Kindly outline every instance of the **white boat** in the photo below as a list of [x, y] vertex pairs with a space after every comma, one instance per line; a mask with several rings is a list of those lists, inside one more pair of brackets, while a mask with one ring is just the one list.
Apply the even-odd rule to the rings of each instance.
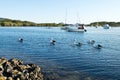
[[77, 24], [79, 23], [76, 24], [72, 26], [67, 26], [67, 29], [65, 29], [69, 32], [86, 32], [86, 30], [84, 24]]
[[104, 30], [105, 29], [109, 29], [110, 28], [109, 24], [104, 24], [106, 25], [103, 25]]

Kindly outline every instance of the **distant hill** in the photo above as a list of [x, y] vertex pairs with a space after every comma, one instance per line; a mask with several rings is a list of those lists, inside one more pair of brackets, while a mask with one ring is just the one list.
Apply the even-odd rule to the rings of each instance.
[[89, 24], [89, 26], [104, 26], [102, 25], [108, 24], [113, 27], [120, 27], [120, 22], [110, 22], [102, 21], [100, 22], [94, 22]]
[[[53, 27], [56, 26], [54, 27], [59, 26], [64, 26], [68, 24], [60, 23], [37, 23], [29, 21], [13, 20], [13, 19], [4, 18], [0, 18], [0, 26], [4, 26], [2, 27], [6, 26], [10, 26], [8, 27], [15, 26], [39, 26], [37, 27], [42, 26], [42, 27], [45, 26]], [[106, 24], [108, 24], [113, 27], [117, 27], [120, 26], [120, 22], [110, 22], [103, 21], [99, 22], [94, 22], [89, 24], [85, 24], [85, 25], [90, 26], [102, 26]]]
[[28, 21], [14, 20], [6, 18], [0, 18], [0, 26], [4, 26], [2, 27], [7, 26], [63, 26], [65, 24], [61, 23], [57, 23], [59, 24], [53, 23], [37, 23]]
[[36, 23], [27, 21], [15, 20], [10, 19], [6, 18], [0, 18], [0, 26], [36, 26]]
[[0, 20], [4, 20], [8, 18], [0, 18]]

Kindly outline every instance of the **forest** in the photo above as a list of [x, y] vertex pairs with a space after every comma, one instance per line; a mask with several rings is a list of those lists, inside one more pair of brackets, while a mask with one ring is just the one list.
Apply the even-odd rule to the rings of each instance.
[[[62, 27], [60, 26], [70, 25], [68, 24], [64, 24], [63, 22], [59, 23], [37, 23], [28, 21], [14, 20], [6, 18], [0, 18], [0, 26], [4, 26], [2, 27], [6, 26], [10, 26], [9, 27], [13, 26], [17, 27], [22, 26], [31, 26], [42, 27], [46, 26], [53, 27], [60, 27], [58, 26]], [[120, 27], [120, 22], [112, 22], [102, 21], [100, 22], [93, 22], [89, 24], [85, 24], [85, 25], [90, 26], [102, 26], [106, 24], [108, 24], [112, 27]]]
[[39, 26], [37, 27], [41, 26], [43, 27], [46, 26], [53, 26], [51, 27], [58, 26], [64, 26], [64, 23], [38, 23], [27, 21], [15, 20], [4, 18], [0, 18], [0, 26], [18, 26], [16, 27], [23, 26]]

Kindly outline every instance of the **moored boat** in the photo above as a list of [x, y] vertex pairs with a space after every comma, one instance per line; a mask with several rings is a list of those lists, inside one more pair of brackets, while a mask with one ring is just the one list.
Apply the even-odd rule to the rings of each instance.
[[69, 32], [86, 32], [86, 30], [84, 24], [77, 24], [79, 23], [76, 24], [72, 26], [67, 26], [67, 29], [65, 29]]
[[109, 24], [104, 24], [106, 25], [103, 25], [104, 30], [105, 29], [109, 29], [110, 28]]

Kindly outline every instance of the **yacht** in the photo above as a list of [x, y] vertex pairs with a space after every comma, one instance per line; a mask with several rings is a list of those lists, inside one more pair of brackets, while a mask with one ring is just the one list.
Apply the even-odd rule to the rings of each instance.
[[84, 24], [80, 24], [76, 23], [76, 24], [71, 26], [71, 25], [66, 27], [68, 28], [66, 30], [69, 32], [86, 32], [87, 30], [85, 28]]

